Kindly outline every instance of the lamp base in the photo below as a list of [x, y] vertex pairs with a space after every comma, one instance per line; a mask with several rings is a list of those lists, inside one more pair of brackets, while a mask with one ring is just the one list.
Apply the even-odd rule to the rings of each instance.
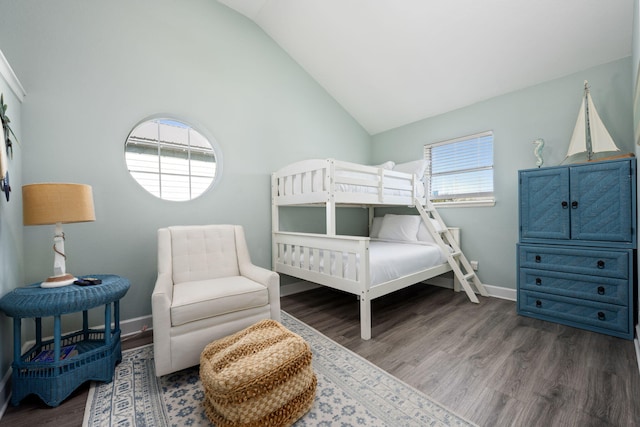
[[66, 286], [72, 284], [77, 278], [70, 274], [65, 274], [57, 276], [51, 276], [41, 283], [40, 288], [50, 288]]

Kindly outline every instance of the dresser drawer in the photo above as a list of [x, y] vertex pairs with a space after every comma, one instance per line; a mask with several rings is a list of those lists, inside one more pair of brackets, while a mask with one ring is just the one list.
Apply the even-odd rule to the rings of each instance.
[[555, 294], [575, 298], [587, 299], [596, 301], [629, 306], [629, 285], [627, 280], [600, 276], [590, 276], [559, 272], [521, 268], [519, 274], [519, 285], [521, 289]]
[[520, 290], [518, 294], [518, 309], [521, 314], [527, 314], [545, 320], [555, 321], [591, 330], [597, 330], [602, 329], [627, 334], [629, 333], [629, 311], [627, 307], [578, 299], [569, 298], [556, 295]]
[[625, 279], [629, 277], [629, 251], [608, 249], [589, 249], [545, 246], [541, 245], [519, 245], [519, 267], [537, 269], [557, 271], [578, 274], [611, 277]]

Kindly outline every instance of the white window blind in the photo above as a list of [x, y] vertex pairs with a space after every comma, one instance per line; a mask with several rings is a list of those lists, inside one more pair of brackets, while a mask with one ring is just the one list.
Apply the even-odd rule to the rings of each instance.
[[429, 165], [425, 175], [428, 194], [434, 203], [485, 201], [493, 201], [493, 134], [490, 130], [477, 134], [431, 144], [425, 145], [424, 153]]

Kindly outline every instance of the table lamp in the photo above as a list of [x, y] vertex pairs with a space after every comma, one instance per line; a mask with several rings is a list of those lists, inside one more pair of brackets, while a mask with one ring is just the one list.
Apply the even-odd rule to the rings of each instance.
[[64, 234], [62, 230], [62, 223], [69, 223], [95, 221], [95, 217], [91, 186], [82, 184], [60, 183], [37, 183], [22, 186], [23, 204], [23, 219], [24, 225], [46, 225], [55, 224], [55, 229], [53, 249], [54, 253], [54, 275], [42, 282], [41, 287], [47, 288], [65, 286], [70, 284], [77, 280], [74, 276], [66, 272], [66, 256], [64, 252]]

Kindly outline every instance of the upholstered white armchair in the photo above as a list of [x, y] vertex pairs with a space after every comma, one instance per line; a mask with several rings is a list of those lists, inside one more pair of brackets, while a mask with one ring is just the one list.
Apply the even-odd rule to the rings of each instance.
[[200, 353], [208, 343], [238, 331], [263, 319], [280, 320], [279, 277], [277, 273], [252, 265], [242, 226], [233, 225], [206, 225], [202, 226], [180, 226], [158, 229], [158, 276], [152, 296], [152, 305], [154, 352], [156, 375], [160, 376], [199, 364]]

